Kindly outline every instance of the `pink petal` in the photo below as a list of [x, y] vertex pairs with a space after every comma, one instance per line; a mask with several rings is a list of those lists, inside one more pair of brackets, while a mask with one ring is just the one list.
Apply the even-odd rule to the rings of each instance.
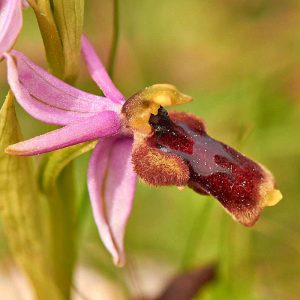
[[116, 134], [120, 128], [120, 123], [118, 115], [114, 112], [110, 111], [106, 111], [80, 121], [76, 123], [67, 125], [64, 127], [22, 142], [10, 146], [6, 149], [6, 153], [13, 155], [20, 155], [22, 156], [35, 155], [55, 150], [77, 144], [87, 141], [109, 136]]
[[136, 183], [136, 176], [131, 162], [132, 138], [121, 138], [116, 140], [109, 139], [98, 143], [93, 153], [89, 164], [88, 175], [88, 186], [94, 218], [98, 228], [101, 237], [104, 244], [113, 257], [115, 265], [123, 266], [125, 262], [125, 257], [123, 244], [125, 229], [132, 207]]
[[16, 51], [11, 51], [12, 56], [6, 53], [8, 76], [8, 81], [12, 90], [21, 106], [31, 115], [35, 118], [47, 123], [59, 125], [65, 125], [106, 110], [119, 111], [120, 107], [108, 99], [90, 94], [79, 90], [67, 84], [51, 75], [44, 70], [33, 63], [21, 53]]
[[22, 6], [20, 0], [0, 0], [0, 59], [2, 58], [3, 54], [11, 49], [21, 29], [22, 25]]
[[89, 41], [86, 36], [82, 36], [81, 42], [82, 46], [82, 53], [87, 65], [87, 67], [91, 76], [106, 96], [112, 100], [117, 103], [122, 103], [125, 101], [125, 97], [122, 94], [116, 87], [109, 76], [103, 64], [97, 55], [95, 50]]

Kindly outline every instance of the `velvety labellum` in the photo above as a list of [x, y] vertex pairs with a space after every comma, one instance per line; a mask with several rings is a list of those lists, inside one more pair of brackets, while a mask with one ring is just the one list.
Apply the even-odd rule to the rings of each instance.
[[152, 115], [149, 122], [153, 129], [152, 135], [147, 138], [146, 142], [149, 146], [157, 149], [161, 152], [167, 155], [175, 155], [183, 160], [189, 168], [189, 179], [187, 183], [189, 187], [202, 194], [208, 194], [213, 196], [218, 199], [225, 208], [232, 214], [235, 219], [248, 226], [253, 225], [257, 219], [263, 207], [267, 205], [266, 200], [274, 190], [274, 184], [272, 175], [260, 165], [228, 146], [214, 139], [207, 135], [203, 122], [194, 116], [189, 114], [174, 112], [169, 115], [165, 109], [160, 108], [157, 115]]

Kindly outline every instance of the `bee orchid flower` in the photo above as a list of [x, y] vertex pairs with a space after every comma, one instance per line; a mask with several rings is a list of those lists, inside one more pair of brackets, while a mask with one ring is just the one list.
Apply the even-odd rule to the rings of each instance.
[[89, 41], [83, 36], [82, 41], [82, 52], [91, 76], [103, 92], [105, 97], [93, 95], [77, 89], [52, 76], [32, 62], [20, 52], [14, 51], [5, 55], [8, 69], [8, 82], [19, 104], [33, 117], [47, 123], [64, 126], [59, 129], [10, 146], [5, 151], [12, 155], [36, 155], [91, 140], [99, 140], [92, 154], [88, 169], [88, 188], [94, 217], [102, 241], [113, 257], [115, 264], [123, 265], [125, 261], [123, 242], [126, 224], [131, 211], [135, 189], [137, 175], [146, 183], [156, 186], [167, 185], [188, 186], [200, 194], [206, 194], [214, 196], [236, 220], [247, 226], [253, 225], [264, 207], [276, 204], [281, 198], [280, 192], [276, 189], [273, 176], [266, 168], [246, 157], [232, 148], [210, 137], [202, 120], [196, 116], [182, 112], [167, 112], [166, 107], [190, 102], [192, 98], [178, 91], [174, 86], [167, 84], [159, 84], [148, 87], [126, 99], [113, 83]]

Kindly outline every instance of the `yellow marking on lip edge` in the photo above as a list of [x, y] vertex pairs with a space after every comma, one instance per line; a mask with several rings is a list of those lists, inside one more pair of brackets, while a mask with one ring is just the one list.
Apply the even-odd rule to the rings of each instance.
[[264, 200], [265, 205], [268, 206], [273, 206], [277, 204], [283, 197], [281, 191], [277, 189], [274, 189], [267, 194], [265, 199]]

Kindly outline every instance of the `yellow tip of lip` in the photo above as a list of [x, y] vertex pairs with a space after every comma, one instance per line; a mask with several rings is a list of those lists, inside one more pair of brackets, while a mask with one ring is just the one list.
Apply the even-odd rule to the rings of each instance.
[[277, 204], [282, 198], [283, 197], [281, 192], [279, 191], [281, 190], [275, 189], [271, 191], [266, 197], [265, 202], [266, 206], [273, 206]]

